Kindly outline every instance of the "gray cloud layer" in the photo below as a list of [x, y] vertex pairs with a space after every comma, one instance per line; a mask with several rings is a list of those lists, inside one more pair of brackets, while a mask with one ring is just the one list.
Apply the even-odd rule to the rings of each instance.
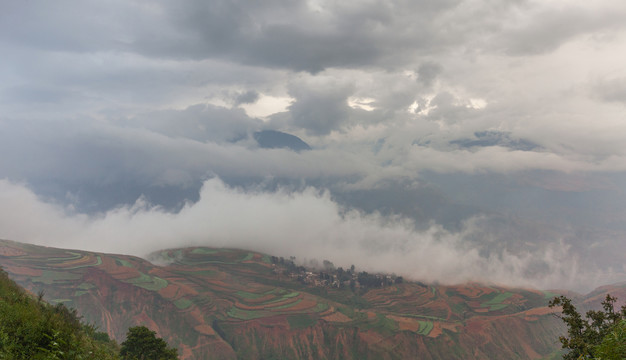
[[[350, 250], [372, 263], [367, 251], [408, 241], [419, 245], [406, 253], [421, 260], [417, 247], [429, 249], [447, 263], [463, 257], [456, 248], [468, 251], [467, 273], [490, 280], [545, 285], [567, 280], [570, 273], [582, 274], [577, 265], [617, 274], [625, 250], [626, 134], [625, 110], [626, 6], [622, 1], [603, 0], [590, 2], [512, 0], [380, 1], [218, 1], [174, 2], [16, 2], [0, 4], [0, 153], [0, 173], [6, 193], [16, 192], [34, 213], [32, 222], [46, 224], [49, 215], [66, 225], [53, 234], [71, 234], [78, 245], [81, 236], [98, 237], [99, 222], [125, 213], [113, 226], [123, 240], [125, 225], [137, 236], [155, 219], [171, 217], [174, 224], [196, 220], [206, 208], [207, 191], [244, 212], [258, 201], [307, 198], [297, 206], [302, 213], [323, 205], [325, 216], [341, 225], [317, 224], [304, 216], [291, 219], [304, 240], [315, 226], [325, 227], [329, 245], [346, 236]], [[250, 134], [268, 128], [301, 136], [314, 150], [298, 153], [282, 149], [260, 149]], [[383, 269], [395, 256], [420, 278], [459, 281], [464, 269], [429, 263], [428, 267], [409, 267], [411, 259], [391, 250], [378, 268]], [[240, 220], [248, 233], [237, 233], [232, 245], [253, 246], [243, 238], [258, 236], [260, 251], [284, 248], [262, 233], [275, 234], [250, 216]], [[39, 239], [38, 234], [15, 229], [7, 221], [4, 237], [18, 236], [22, 240]], [[193, 240], [235, 230], [194, 227]], [[549, 279], [542, 283], [527, 267], [538, 258]], [[359, 225], [394, 240], [378, 242], [358, 230]], [[486, 275], [490, 266], [508, 275], [502, 279]], [[280, 208], [274, 216], [287, 222], [289, 212]], [[140, 196], [149, 206], [131, 211]], [[155, 247], [139, 241], [138, 251]], [[423, 272], [429, 267], [442, 270], [440, 274]], [[579, 259], [578, 263], [563, 260], [572, 254]], [[312, 187], [329, 195], [317, 196]], [[434, 241], [443, 232], [443, 244]]]

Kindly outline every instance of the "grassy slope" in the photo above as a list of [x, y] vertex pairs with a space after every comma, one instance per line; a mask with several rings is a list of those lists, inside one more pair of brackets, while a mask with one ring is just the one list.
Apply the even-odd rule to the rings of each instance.
[[35, 298], [11, 280], [4, 271], [0, 271], [0, 359], [77, 359], [84, 358], [117, 359], [117, 345], [109, 340], [105, 334], [96, 332], [93, 327], [82, 324], [74, 312], [61, 305], [53, 306], [41, 300]]

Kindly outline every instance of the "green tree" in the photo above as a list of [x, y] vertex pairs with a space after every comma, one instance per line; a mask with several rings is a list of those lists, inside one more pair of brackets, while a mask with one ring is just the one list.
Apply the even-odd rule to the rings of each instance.
[[156, 337], [156, 333], [143, 326], [137, 326], [129, 328], [126, 339], [121, 345], [121, 349], [120, 354], [124, 360], [174, 360], [178, 359], [177, 349], [168, 347], [166, 342], [161, 338]]
[[594, 354], [597, 359], [606, 360], [621, 360], [626, 359], [626, 319], [622, 319], [619, 323], [614, 326], [604, 337], [599, 345], [595, 349]]
[[596, 311], [592, 310], [587, 312], [585, 318], [579, 313], [570, 299], [564, 296], [556, 297], [549, 303], [549, 307], [562, 306], [562, 313], [559, 317], [564, 321], [568, 329], [568, 336], [563, 336], [559, 338], [562, 344], [562, 348], [569, 350], [562, 358], [570, 360], [593, 358], [605, 360], [610, 359], [624, 359], [626, 354], [623, 350], [615, 349], [614, 344], [621, 342], [623, 349], [625, 340], [623, 328], [623, 324], [626, 320], [626, 306], [622, 307], [621, 312], [615, 311], [615, 303], [617, 299], [608, 294], [602, 304], [602, 310]]

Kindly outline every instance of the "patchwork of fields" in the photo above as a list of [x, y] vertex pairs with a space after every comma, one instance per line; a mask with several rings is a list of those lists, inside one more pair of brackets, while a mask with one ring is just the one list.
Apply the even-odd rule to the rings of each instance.
[[[48, 248], [0, 240], [0, 257], [4, 270], [17, 282], [34, 293], [43, 292], [46, 300], [77, 308], [84, 318], [105, 330], [114, 338], [122, 340], [128, 327], [139, 324], [154, 328], [173, 345], [177, 346], [184, 358], [202, 358], [208, 353], [214, 358], [243, 357], [277, 352], [279, 356], [354, 357], [363, 352], [384, 353], [393, 350], [400, 354], [417, 346], [424, 352], [435, 354], [445, 350], [463, 352], [467, 343], [486, 336], [492, 338], [499, 323], [509, 321], [521, 328], [532, 328], [534, 324], [555, 327], [550, 311], [537, 311], [546, 307], [549, 297], [541, 291], [502, 288], [477, 284], [457, 286], [436, 286], [413, 282], [406, 282], [361, 292], [348, 289], [309, 287], [277, 272], [268, 255], [233, 249], [196, 248], [164, 250], [152, 255], [151, 262], [137, 257]], [[546, 341], [531, 338], [522, 340], [523, 346], [519, 349], [502, 350], [522, 353], [524, 347], [533, 349], [533, 353], [549, 354], [557, 348], [557, 331], [547, 334]], [[491, 345], [477, 343], [480, 350], [474, 358], [486, 358]], [[469, 331], [489, 331], [488, 335], [471, 334]]]

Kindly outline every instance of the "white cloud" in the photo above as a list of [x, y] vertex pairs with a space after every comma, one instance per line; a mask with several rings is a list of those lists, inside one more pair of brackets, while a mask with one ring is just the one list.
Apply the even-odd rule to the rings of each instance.
[[179, 213], [170, 213], [139, 200], [132, 206], [121, 207], [95, 217], [69, 213], [57, 205], [42, 202], [29, 190], [22, 185], [1, 180], [0, 188], [0, 237], [37, 244], [144, 256], [159, 249], [194, 245], [245, 248], [282, 256], [295, 256], [299, 259], [329, 259], [339, 266], [349, 267], [352, 263], [362, 270], [392, 272], [417, 280], [450, 283], [481, 281], [545, 288], [563, 287], [588, 288], [600, 277], [608, 274], [579, 268], [576, 257], [561, 241], [534, 251], [513, 252], [509, 249], [485, 254], [473, 243], [464, 239], [464, 235], [473, 231], [474, 222], [469, 221], [462, 232], [451, 233], [434, 224], [427, 231], [415, 232], [409, 220], [398, 217], [385, 217], [375, 214], [368, 215], [338, 206], [327, 193], [311, 188], [296, 193], [283, 190], [275, 192], [245, 191], [225, 186], [218, 178], [205, 181], [199, 202], [187, 204]]
[[350, 97], [348, 100], [348, 105], [353, 108], [358, 109], [362, 109], [367, 111], [371, 111], [375, 110], [375, 106], [371, 106], [375, 101], [375, 99], [371, 98], [364, 98]]
[[245, 110], [248, 116], [253, 117], [264, 118], [270, 115], [277, 113], [286, 111], [289, 106], [293, 103], [294, 99], [290, 97], [286, 96], [274, 96], [261, 94], [260, 98], [256, 102], [252, 104], [244, 104], [239, 106]]

